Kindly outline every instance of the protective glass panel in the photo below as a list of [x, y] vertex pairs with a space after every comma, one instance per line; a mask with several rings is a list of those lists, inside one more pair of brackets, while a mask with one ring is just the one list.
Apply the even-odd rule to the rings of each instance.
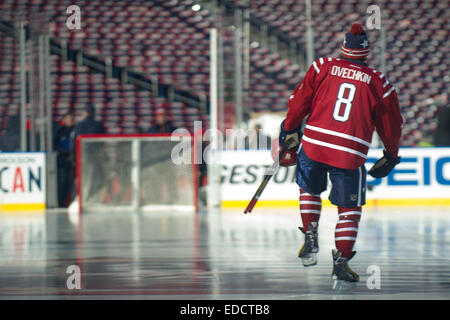
[[[195, 204], [194, 169], [192, 163], [182, 164], [176, 164], [171, 158], [172, 151], [180, 141], [171, 141], [169, 137], [135, 137], [81, 138], [81, 154], [79, 158], [81, 162], [81, 198], [83, 211], [112, 211], [128, 209], [132, 210], [162, 208], [193, 208]], [[184, 136], [186, 140], [190, 146], [190, 138]]]

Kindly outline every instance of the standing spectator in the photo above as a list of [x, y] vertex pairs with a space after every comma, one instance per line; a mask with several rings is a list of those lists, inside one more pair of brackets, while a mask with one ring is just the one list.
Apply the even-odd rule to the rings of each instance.
[[4, 136], [6, 133], [6, 119], [7, 121], [6, 109], [4, 106], [0, 105], [0, 150], [1, 152], [4, 148], [3, 146]]
[[[100, 122], [95, 120], [95, 109], [93, 105], [89, 105], [84, 109], [82, 114], [81, 121], [76, 124], [74, 130], [72, 134], [72, 153], [74, 157], [75, 162], [77, 158], [76, 151], [76, 144], [78, 136], [85, 134], [102, 134], [106, 132], [103, 126]], [[100, 187], [102, 180], [104, 176], [103, 168], [101, 166], [97, 166], [94, 168], [92, 168], [93, 180], [94, 182], [90, 189]], [[99, 157], [99, 152], [102, 150], [95, 149], [96, 146], [94, 145], [92, 150], [85, 150], [84, 154], [88, 157]], [[76, 190], [76, 179], [74, 179], [74, 186], [72, 194], [73, 194], [73, 199], [75, 198]], [[101, 161], [94, 161], [91, 163], [101, 163]], [[87, 190], [88, 193], [92, 190]]]
[[450, 146], [450, 107], [443, 107], [439, 114], [438, 120], [438, 124], [434, 135], [434, 144], [437, 146]]
[[264, 134], [263, 132], [260, 124], [256, 124], [254, 127], [254, 132], [253, 132], [247, 137], [246, 138], [246, 149], [266, 150], [271, 148], [271, 138]]
[[72, 112], [68, 112], [63, 116], [62, 123], [55, 131], [53, 143], [54, 143], [54, 149], [57, 153], [57, 171], [58, 193], [58, 201], [59, 207], [67, 207], [67, 203], [72, 183], [73, 173], [73, 155], [71, 151], [71, 143], [70, 138], [74, 128], [74, 116]]
[[76, 142], [77, 137], [82, 134], [101, 134], [105, 132], [103, 125], [98, 121], [95, 120], [95, 110], [94, 106], [90, 105], [84, 109], [82, 114], [81, 121], [75, 125], [74, 133], [73, 142]]
[[148, 133], [171, 133], [176, 129], [168, 119], [167, 117], [164, 109], [159, 109], [157, 110], [156, 111], [156, 124], [150, 127], [148, 131]]
[[[149, 195], [152, 201], [159, 201], [163, 199], [166, 201], [176, 201], [179, 197], [177, 185], [177, 177], [175, 171], [169, 170], [167, 178], [159, 182], [156, 190]], [[152, 151], [154, 146], [147, 150], [148, 145], [144, 147], [143, 152], [149, 154], [153, 153], [153, 156], [149, 157], [147, 164], [149, 169], [147, 171], [150, 176], [155, 175], [156, 177], [161, 170], [165, 170], [167, 163], [171, 161], [171, 150], [166, 148], [161, 144], [160, 148], [157, 149], [159, 153]], [[159, 133], [171, 133], [176, 129], [167, 118], [166, 114], [164, 109], [161, 108], [156, 110], [156, 124], [149, 128], [148, 133], [156, 134]], [[152, 179], [143, 179], [147, 181], [152, 181]]]
[[16, 116], [9, 116], [8, 118], [6, 132], [3, 136], [3, 140], [2, 151], [9, 152], [13, 152], [20, 151], [20, 120], [19, 116], [15, 115]]

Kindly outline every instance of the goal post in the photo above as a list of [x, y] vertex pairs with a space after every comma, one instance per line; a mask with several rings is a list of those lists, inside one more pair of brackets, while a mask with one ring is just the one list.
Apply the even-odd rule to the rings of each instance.
[[[197, 167], [194, 160], [194, 140], [192, 135], [167, 134], [110, 135], [106, 134], [97, 135], [80, 135], [77, 139], [76, 153], [77, 163], [77, 189], [79, 212], [146, 211], [165, 210], [174, 211], [198, 211], [198, 194]], [[182, 150], [183, 159], [174, 159]]]

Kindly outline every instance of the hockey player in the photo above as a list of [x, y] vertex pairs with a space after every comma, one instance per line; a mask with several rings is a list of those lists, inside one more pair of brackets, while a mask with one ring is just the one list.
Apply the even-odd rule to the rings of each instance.
[[[353, 24], [342, 45], [340, 58], [323, 57], [313, 62], [302, 81], [289, 98], [289, 108], [285, 119], [281, 125], [279, 144], [290, 149], [300, 145], [297, 158], [297, 183], [300, 188], [300, 210], [303, 227], [298, 228], [305, 234], [305, 242], [298, 255], [306, 267], [317, 264], [318, 240], [318, 224], [322, 205], [320, 195], [327, 187], [327, 173], [332, 184], [329, 200], [338, 207], [338, 220], [335, 231], [335, 240], [336, 250], [332, 250], [333, 264], [332, 278], [345, 282], [359, 282], [359, 276], [349, 267], [348, 262], [356, 252], [352, 251], [357, 236], [358, 226], [361, 216], [361, 207], [365, 204], [366, 172], [364, 165], [375, 127], [384, 144], [384, 157], [378, 160], [369, 173], [375, 177], [385, 177], [399, 161], [398, 153], [403, 119], [400, 112], [395, 88], [384, 74], [367, 66], [366, 59], [369, 53], [369, 43], [367, 35], [359, 24]], [[303, 135], [299, 141], [298, 129], [306, 117], [306, 122]]]

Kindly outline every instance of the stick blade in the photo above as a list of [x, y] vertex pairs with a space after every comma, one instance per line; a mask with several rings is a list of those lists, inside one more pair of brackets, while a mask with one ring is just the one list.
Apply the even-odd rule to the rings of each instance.
[[249, 203], [244, 212], [244, 214], [251, 213], [256, 203], [257, 199], [252, 199]]

